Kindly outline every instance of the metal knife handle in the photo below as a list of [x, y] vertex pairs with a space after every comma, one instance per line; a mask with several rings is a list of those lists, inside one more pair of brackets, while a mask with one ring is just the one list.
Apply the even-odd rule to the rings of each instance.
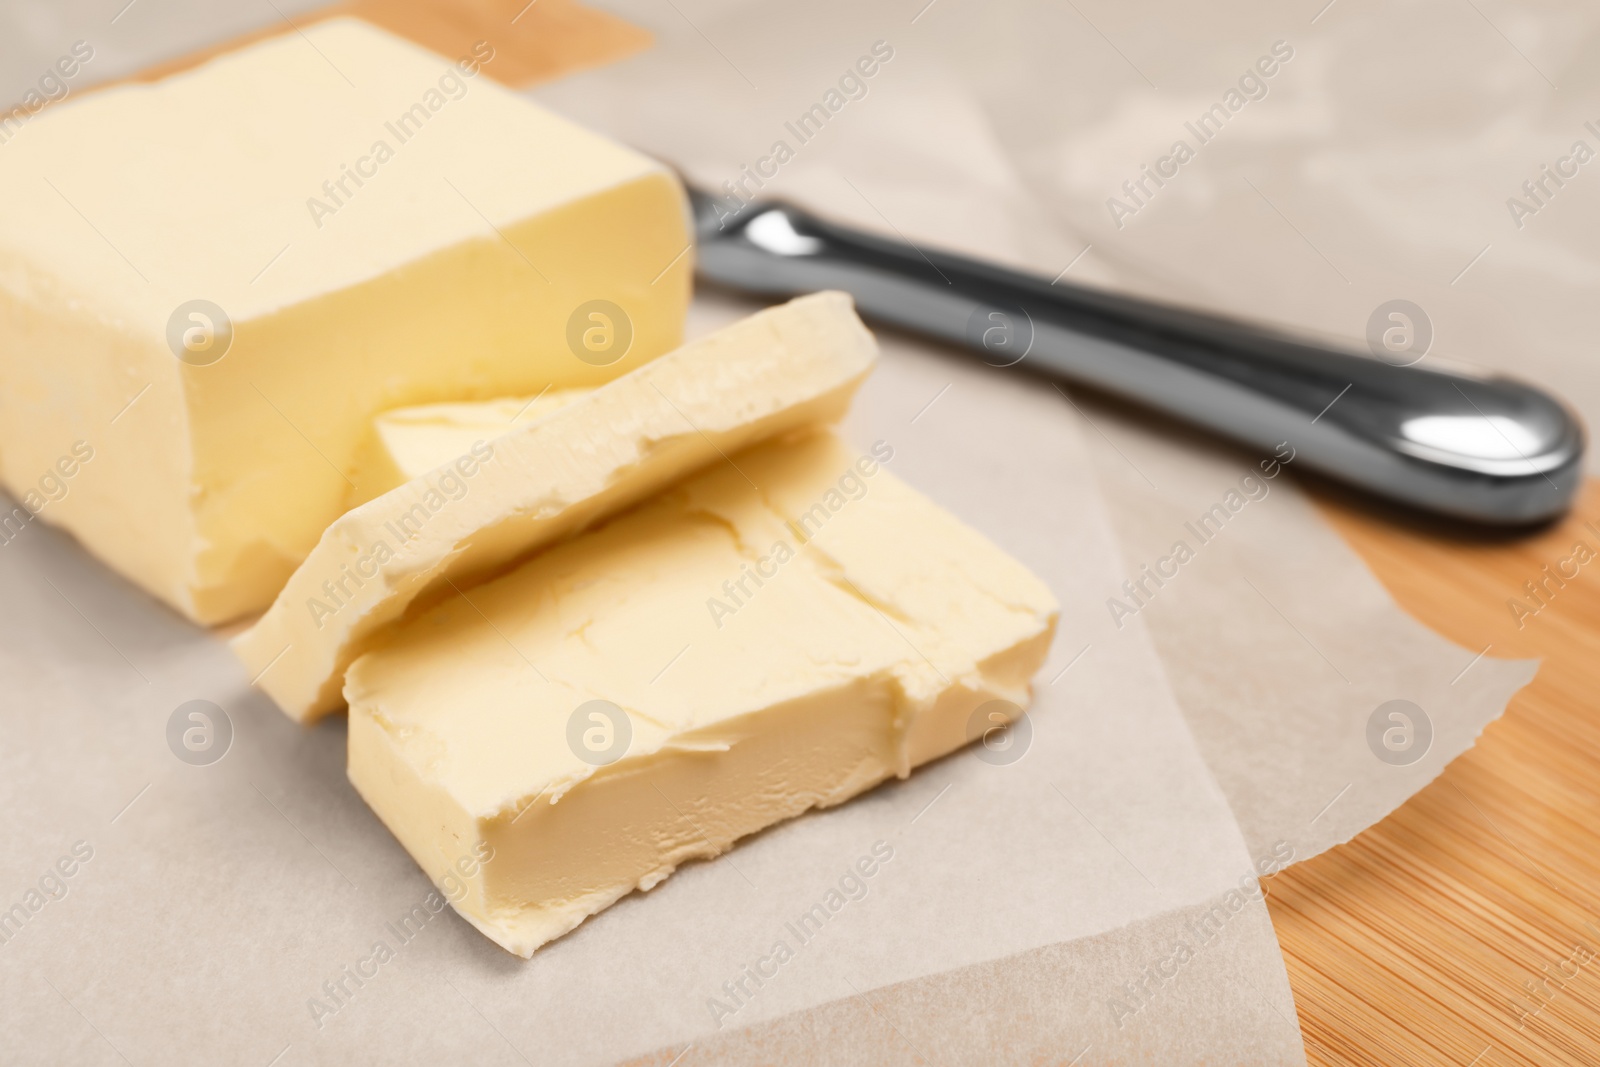
[[829, 288], [851, 292], [863, 316], [966, 347], [995, 367], [1015, 366], [1090, 385], [1194, 424], [1269, 455], [1284, 441], [1295, 449], [1295, 463], [1412, 507], [1488, 524], [1515, 525], [1542, 521], [1565, 512], [1580, 482], [1584, 432], [1575, 415], [1545, 392], [1514, 380], [1390, 363], [1299, 339], [1251, 324], [1036, 277], [951, 253], [927, 250], [826, 222], [795, 207], [777, 203], [748, 205], [733, 217], [714, 199], [692, 190], [701, 276], [746, 293], [784, 297]]

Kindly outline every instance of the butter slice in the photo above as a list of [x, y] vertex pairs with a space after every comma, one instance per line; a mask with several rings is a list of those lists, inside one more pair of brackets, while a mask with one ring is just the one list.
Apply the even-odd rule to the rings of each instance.
[[384, 412], [373, 420], [372, 430], [354, 466], [352, 494], [347, 507], [358, 506], [471, 451], [472, 444], [497, 438], [517, 427], [532, 423], [592, 390], [576, 389], [548, 390], [533, 397], [507, 398], [476, 402], [453, 402], [411, 406]]
[[[465, 855], [491, 855], [454, 906], [493, 941], [523, 957], [634, 890], [652, 888], [686, 860], [720, 854], [739, 838], [813, 807], [826, 808], [957, 748], [1021, 709], [1051, 641], [1058, 609], [1052, 594], [1027, 569], [882, 468], [883, 445], [863, 456], [825, 430], [761, 445], [718, 463], [639, 508], [409, 621], [349, 670], [349, 775], [356, 788], [431, 878], [440, 879]], [[595, 714], [592, 700], [612, 703], [628, 725]]]
[[[0, 481], [20, 496], [80, 440], [95, 450], [65, 496], [42, 511], [117, 570], [197, 621], [216, 622], [265, 608], [346, 504], [353, 455], [376, 413], [404, 405], [508, 396], [604, 383], [679, 344], [692, 275], [686, 202], [676, 177], [658, 163], [557, 117], [493, 82], [494, 57], [486, 44], [463, 66], [355, 19], [334, 19], [264, 41], [159, 82], [110, 88], [46, 110], [3, 146], [0, 172]], [[569, 334], [584, 338], [597, 301], [608, 301], [613, 351], [569, 344]]]
[[457, 459], [344, 515], [335, 521], [262, 618], [232, 644], [258, 685], [290, 716], [304, 723], [340, 707], [344, 670], [371, 638], [417, 602], [451, 595], [512, 560], [630, 505], [698, 467], [771, 435], [841, 416], [876, 358], [876, 344], [842, 293], [818, 293], [761, 312], [683, 347], [503, 437], [475, 444]]

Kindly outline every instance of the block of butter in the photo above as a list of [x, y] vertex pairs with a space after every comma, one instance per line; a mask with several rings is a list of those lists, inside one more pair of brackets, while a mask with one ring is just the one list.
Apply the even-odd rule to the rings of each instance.
[[361, 21], [337, 18], [242, 49], [156, 83], [113, 87], [44, 111], [5, 144], [0, 175], [0, 475], [18, 497], [80, 442], [94, 455], [39, 516], [67, 528], [109, 565], [197, 621], [216, 622], [266, 607], [348, 499], [354, 455], [378, 412], [412, 404], [521, 395], [603, 383], [678, 344], [693, 272], [686, 204], [677, 178], [660, 164], [573, 125], [492, 82], [492, 43], [459, 58], [435, 55]]
[[374, 419], [367, 441], [359, 450], [351, 477], [354, 486], [346, 508], [356, 507], [470, 451], [472, 445], [499, 437], [518, 427], [531, 423], [591, 391], [584, 388], [548, 389], [533, 397], [517, 397], [475, 402], [451, 402], [409, 406], [382, 413]]
[[[776, 433], [841, 416], [876, 358], [876, 343], [854, 313], [848, 295], [824, 292], [770, 308], [687, 345], [494, 440], [480, 440], [456, 454], [440, 453], [437, 467], [335, 520], [262, 618], [232, 643], [253, 678], [293, 718], [307, 722], [339, 707], [344, 670], [369, 641], [416, 603], [457, 596], [474, 580], [642, 499], [700, 466]], [[461, 445], [453, 431], [422, 440], [422, 449]], [[482, 424], [487, 412], [455, 419], [455, 427]]]
[[495, 942], [522, 957], [634, 890], [651, 888], [690, 858], [717, 856], [741, 837], [813, 807], [829, 807], [956, 748], [1020, 714], [1051, 640], [1058, 608], [1049, 590], [1022, 565], [883, 469], [893, 450], [881, 442], [862, 455], [825, 429], [803, 430], [736, 454], [629, 512], [407, 621], [348, 670], [349, 775], [356, 788], [432, 879], [439, 879], [468, 853], [491, 855], [455, 907]]

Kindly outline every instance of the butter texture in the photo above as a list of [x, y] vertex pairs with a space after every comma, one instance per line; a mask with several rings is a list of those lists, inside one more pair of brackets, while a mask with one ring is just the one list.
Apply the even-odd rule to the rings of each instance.
[[373, 420], [372, 430], [354, 465], [353, 486], [349, 507], [357, 506], [470, 452], [472, 445], [495, 438], [540, 419], [560, 407], [590, 392], [586, 389], [546, 390], [533, 397], [500, 399], [477, 402], [452, 402], [404, 407], [382, 413]]
[[475, 871], [454, 906], [489, 938], [524, 958], [635, 889], [649, 890], [687, 860], [718, 855], [745, 835], [813, 808], [826, 808], [954, 749], [1020, 713], [1052, 638], [1058, 609], [1050, 592], [1028, 569], [883, 469], [893, 450], [881, 442], [862, 454], [825, 429], [800, 431], [731, 456], [620, 516], [408, 621], [350, 666], [349, 779], [430, 877], [441, 880], [467, 852], [494, 856]]
[[[385, 627], [443, 597], [459, 598], [476, 581], [639, 501], [696, 469], [772, 435], [840, 417], [876, 359], [876, 344], [842, 293], [818, 293], [763, 311], [686, 345], [493, 440], [479, 440], [442, 465], [350, 511], [332, 524], [265, 614], [232, 644], [252, 677], [291, 718], [308, 722], [339, 707], [345, 668]], [[457, 415], [455, 428], [473, 420]]]
[[348, 501], [356, 454], [377, 413], [412, 404], [501, 397], [602, 384], [679, 344], [693, 273], [686, 205], [677, 178], [660, 164], [557, 117], [491, 81], [492, 42], [463, 57], [440, 57], [361, 21], [339, 18], [261, 42], [158, 82], [109, 88], [41, 112], [0, 156], [0, 481], [17, 496], [81, 441], [96, 452], [67, 495], [42, 512], [115, 569], [195, 620], [215, 623], [265, 608]]

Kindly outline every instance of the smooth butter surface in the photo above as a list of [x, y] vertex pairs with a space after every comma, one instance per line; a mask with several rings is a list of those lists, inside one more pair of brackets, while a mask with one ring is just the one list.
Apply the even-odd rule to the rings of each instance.
[[[882, 468], [886, 445], [863, 456], [827, 431], [802, 431], [732, 456], [629, 513], [413, 619], [349, 668], [349, 774], [358, 790], [432, 878], [480, 844], [494, 852], [457, 908], [497, 943], [524, 956], [636, 888], [649, 889], [687, 859], [718, 854], [738, 838], [812, 807], [829, 806], [971, 740], [974, 712], [993, 699], [1014, 715], [1048, 649], [1058, 609], [1053, 596], [1029, 571]], [[597, 699], [620, 708], [627, 728], [591, 717]], [[624, 757], [595, 766], [620, 734], [630, 734]]]
[[348, 506], [353, 508], [469, 453], [474, 444], [489, 441], [535, 421], [592, 391], [584, 388], [550, 389], [532, 397], [505, 398], [475, 402], [452, 402], [410, 406], [383, 412], [373, 420], [372, 429], [358, 455], [351, 478], [354, 484]]
[[818, 293], [761, 312], [683, 347], [492, 442], [479, 439], [456, 459], [341, 516], [329, 529], [259, 622], [234, 640], [233, 647], [262, 688], [293, 718], [306, 722], [339, 707], [344, 670], [371, 638], [417, 602], [458, 595], [480, 576], [640, 500], [684, 474], [765, 437], [840, 416], [876, 358], [876, 344], [841, 293]]
[[[504, 396], [603, 383], [679, 342], [693, 265], [681, 186], [661, 165], [556, 117], [456, 64], [361, 22], [340, 18], [262, 43], [158, 83], [109, 89], [41, 113], [0, 154], [0, 476], [19, 496], [80, 439], [97, 451], [66, 497], [42, 511], [120, 571], [194, 618], [214, 622], [264, 607], [346, 503], [353, 454], [376, 412], [408, 404]], [[626, 355], [604, 367], [573, 354], [567, 324], [583, 305], [601, 299], [623, 309], [628, 322]], [[234, 332], [225, 356], [203, 367], [178, 360], [168, 338], [197, 325], [181, 307], [200, 298], [222, 309]], [[488, 45], [467, 66], [494, 63]]]

